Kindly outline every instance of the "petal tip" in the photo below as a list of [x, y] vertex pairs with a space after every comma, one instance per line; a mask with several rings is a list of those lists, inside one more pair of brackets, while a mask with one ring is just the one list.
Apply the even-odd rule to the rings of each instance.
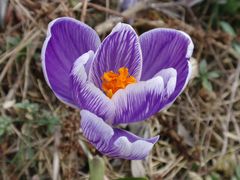
[[125, 159], [132, 160], [140, 160], [144, 159], [148, 156], [150, 152], [153, 147], [154, 144], [145, 140], [137, 140], [134, 142], [130, 142], [127, 137], [122, 136], [124, 137], [119, 137], [114, 143], [114, 144], [118, 149], [119, 152], [118, 157]]
[[153, 144], [156, 144], [159, 140], [160, 139], [160, 135], [157, 135], [157, 136], [150, 138], [151, 139], [147, 140]]
[[75, 76], [84, 76], [82, 75], [86, 76], [87, 79], [87, 74], [86, 74], [85, 70], [80, 69], [85, 67], [84, 66], [84, 65], [93, 58], [94, 54], [95, 53], [91, 50], [89, 50], [89, 51], [80, 56], [74, 63], [73, 66], [73, 68], [71, 73]]
[[[100, 43], [100, 39], [96, 33], [92, 28], [85, 24], [77, 20], [70, 17], [61, 17], [51, 21], [48, 26], [46, 38], [43, 44], [41, 55], [43, 73], [48, 86], [52, 89], [54, 93], [61, 101], [66, 102], [69, 106], [69, 103], [75, 106], [74, 101], [71, 94], [68, 90], [69, 88], [69, 73], [72, 67], [74, 61], [80, 56], [86, 52], [90, 50], [95, 51]], [[74, 38], [71, 37], [74, 36]]]
[[150, 152], [153, 146], [158, 140], [159, 136], [154, 137], [149, 139], [144, 139], [124, 130], [113, 128], [104, 122], [104, 120], [89, 111], [85, 110], [81, 110], [80, 114], [82, 118], [81, 120], [81, 124], [83, 131], [84, 136], [95, 146], [97, 150], [106, 155], [112, 157], [125, 159], [132, 160], [138, 160], [146, 158]]
[[119, 30], [125, 29], [123, 30], [127, 29], [130, 29], [134, 31], [135, 33], [135, 31], [132, 27], [131, 25], [125, 23], [119, 22], [119, 24], [118, 22], [112, 30], [112, 32], [121, 31]]
[[194, 49], [194, 45], [192, 39], [191, 38], [186, 32], [178, 30], [180, 31], [177, 32], [179, 32], [186, 37], [189, 41], [189, 43], [187, 49], [186, 58], [188, 58], [189, 59], [192, 55]]

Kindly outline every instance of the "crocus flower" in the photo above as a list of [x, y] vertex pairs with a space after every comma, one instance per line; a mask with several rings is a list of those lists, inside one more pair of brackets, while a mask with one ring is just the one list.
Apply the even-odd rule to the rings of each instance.
[[186, 33], [177, 30], [161, 28], [154, 29], [144, 33], [139, 37], [130, 25], [122, 23], [117, 24], [109, 35], [101, 42], [97, 34], [92, 28], [81, 22], [71, 18], [63, 17], [55, 20], [50, 23], [48, 28], [47, 37], [44, 43], [41, 56], [44, 75], [48, 84], [53, 91], [57, 98], [69, 105], [81, 109], [81, 125], [83, 134], [96, 149], [102, 153], [112, 157], [116, 157], [126, 159], [144, 159], [149, 153], [153, 146], [158, 140], [158, 136], [147, 139], [139, 137], [127, 131], [116, 127], [117, 125], [142, 121], [146, 119], [164, 108], [172, 104], [179, 94], [182, 92], [188, 81], [191, 73], [191, 66], [189, 62], [193, 49], [193, 44], [190, 38]]

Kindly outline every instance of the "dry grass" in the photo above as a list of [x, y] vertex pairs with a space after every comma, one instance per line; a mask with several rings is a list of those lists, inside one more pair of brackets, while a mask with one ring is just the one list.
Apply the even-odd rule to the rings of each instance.
[[[119, 177], [145, 174], [149, 179], [230, 179], [236, 177], [235, 170], [240, 164], [240, 97], [239, 79], [240, 75], [240, 56], [231, 45], [233, 40], [239, 42], [239, 35], [234, 38], [217, 28], [211, 28], [211, 4], [207, 2], [191, 7], [171, 1], [163, 3], [152, 1], [146, 4], [140, 3], [121, 13], [117, 10], [117, 6], [111, 1], [80, 2], [72, 0], [50, 1], [11, 0], [7, 9], [5, 20], [5, 27], [0, 33], [0, 100], [1, 106], [0, 110], [1, 116], [0, 128], [4, 129], [4, 133], [0, 135], [0, 179], [6, 180], [11, 179], [88, 179], [88, 166], [87, 153], [98, 154], [94, 149], [83, 137], [79, 125], [79, 112], [68, 107], [58, 101], [48, 87], [43, 77], [40, 58], [41, 47], [44, 39], [48, 22], [60, 16], [70, 16], [83, 21], [95, 28], [102, 38], [106, 36], [113, 25], [120, 21], [130, 21], [139, 34], [156, 27], [169, 27], [183, 30], [191, 36], [195, 45], [194, 57], [195, 61], [195, 75], [197, 75], [198, 65], [202, 59], [206, 59], [208, 71], [220, 71], [220, 76], [212, 81], [213, 91], [208, 91], [202, 87], [198, 77], [194, 77], [183, 93], [171, 107], [146, 121], [129, 127], [133, 131], [140, 128], [142, 136], [152, 136], [160, 134], [161, 139], [155, 146], [147, 161], [133, 162], [104, 157], [106, 168], [106, 179], [115, 179]], [[232, 17], [226, 16], [220, 16], [228, 21], [239, 21], [239, 16]], [[133, 170], [136, 166], [145, 167]]]

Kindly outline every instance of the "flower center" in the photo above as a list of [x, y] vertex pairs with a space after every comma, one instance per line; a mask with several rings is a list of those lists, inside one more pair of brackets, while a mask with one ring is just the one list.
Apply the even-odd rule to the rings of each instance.
[[123, 89], [128, 85], [134, 83], [136, 83], [136, 79], [132, 76], [129, 75], [128, 68], [124, 67], [122, 67], [118, 69], [118, 73], [115, 73], [112, 71], [105, 72], [101, 78], [102, 80], [102, 88], [106, 95], [111, 98], [115, 92], [119, 90], [119, 89]]

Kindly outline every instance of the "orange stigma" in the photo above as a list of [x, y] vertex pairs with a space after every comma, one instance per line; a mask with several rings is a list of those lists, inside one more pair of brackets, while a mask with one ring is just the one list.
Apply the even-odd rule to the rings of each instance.
[[136, 79], [132, 76], [129, 75], [128, 68], [122, 67], [120, 69], [119, 67], [118, 73], [115, 73], [112, 71], [105, 72], [101, 78], [102, 80], [102, 88], [106, 95], [110, 98], [112, 97], [114, 93], [120, 89], [124, 89], [127, 85], [134, 83], [136, 83]]

